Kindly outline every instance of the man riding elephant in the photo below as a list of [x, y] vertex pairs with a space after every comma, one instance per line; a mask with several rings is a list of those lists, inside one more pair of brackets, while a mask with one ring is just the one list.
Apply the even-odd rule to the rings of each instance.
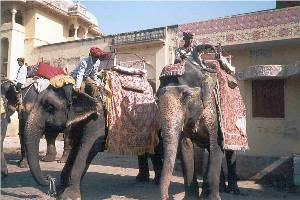
[[86, 92], [91, 96], [96, 98], [99, 94], [98, 88], [101, 84], [101, 79], [97, 76], [97, 72], [102, 69], [100, 64], [102, 59], [105, 59], [110, 53], [105, 52], [99, 48], [97, 47], [92, 47], [90, 50], [89, 56], [82, 59], [75, 69], [71, 72], [71, 76], [75, 79], [75, 91], [80, 91], [81, 85], [84, 80], [86, 85], [84, 89], [85, 91], [87, 87], [88, 88], [89, 88]]

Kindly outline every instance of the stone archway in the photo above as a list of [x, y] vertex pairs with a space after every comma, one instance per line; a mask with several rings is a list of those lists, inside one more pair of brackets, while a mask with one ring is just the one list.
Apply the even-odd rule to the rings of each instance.
[[8, 64], [8, 56], [9, 42], [8, 38], [1, 38], [1, 74], [2, 74], [7, 77], [8, 69], [7, 70]]
[[77, 33], [77, 37], [80, 38], [84, 38], [85, 34], [85, 29], [81, 26], [79, 26]]
[[69, 28], [69, 37], [74, 37], [75, 33], [75, 28], [74, 24], [71, 24]]

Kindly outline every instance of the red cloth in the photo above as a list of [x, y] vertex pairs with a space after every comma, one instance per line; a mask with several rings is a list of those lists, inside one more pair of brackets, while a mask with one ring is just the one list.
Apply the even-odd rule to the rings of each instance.
[[43, 77], [50, 80], [52, 78], [57, 75], [64, 74], [66, 73], [64, 72], [63, 68], [59, 67], [54, 67], [49, 65], [45, 63], [39, 63], [38, 68], [35, 75], [38, 76]]

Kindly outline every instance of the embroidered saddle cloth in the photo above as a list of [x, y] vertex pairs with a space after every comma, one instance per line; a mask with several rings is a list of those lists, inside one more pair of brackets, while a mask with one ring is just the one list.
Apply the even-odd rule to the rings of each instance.
[[215, 60], [205, 60], [214, 66], [217, 72], [218, 83], [215, 91], [217, 102], [219, 114], [219, 122], [223, 136], [223, 145], [224, 149], [233, 150], [248, 150], [248, 140], [246, 132], [246, 108], [238, 86], [232, 88], [230, 83], [234, 77], [223, 70], [220, 65], [219, 61]]
[[173, 64], [167, 65], [163, 68], [161, 73], [160, 75], [160, 79], [161, 77], [170, 76], [180, 76], [184, 74], [185, 70], [184, 64], [182, 63], [176, 63], [178, 64]]
[[132, 74], [121, 72], [118, 70], [107, 71], [106, 74], [105, 91], [106, 95], [107, 123], [109, 129], [107, 139], [107, 150], [110, 152], [125, 155], [140, 155], [146, 153], [154, 153], [154, 147], [158, 144], [158, 140], [156, 132], [157, 128], [156, 116], [157, 112], [157, 105], [156, 105], [152, 89], [145, 76], [141, 76], [141, 74], [130, 73]]

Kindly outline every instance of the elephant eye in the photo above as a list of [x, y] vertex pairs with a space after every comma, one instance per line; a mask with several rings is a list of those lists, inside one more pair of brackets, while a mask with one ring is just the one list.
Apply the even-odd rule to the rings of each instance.
[[44, 108], [47, 112], [52, 113], [57, 109], [51, 104], [47, 103], [44, 105]]

